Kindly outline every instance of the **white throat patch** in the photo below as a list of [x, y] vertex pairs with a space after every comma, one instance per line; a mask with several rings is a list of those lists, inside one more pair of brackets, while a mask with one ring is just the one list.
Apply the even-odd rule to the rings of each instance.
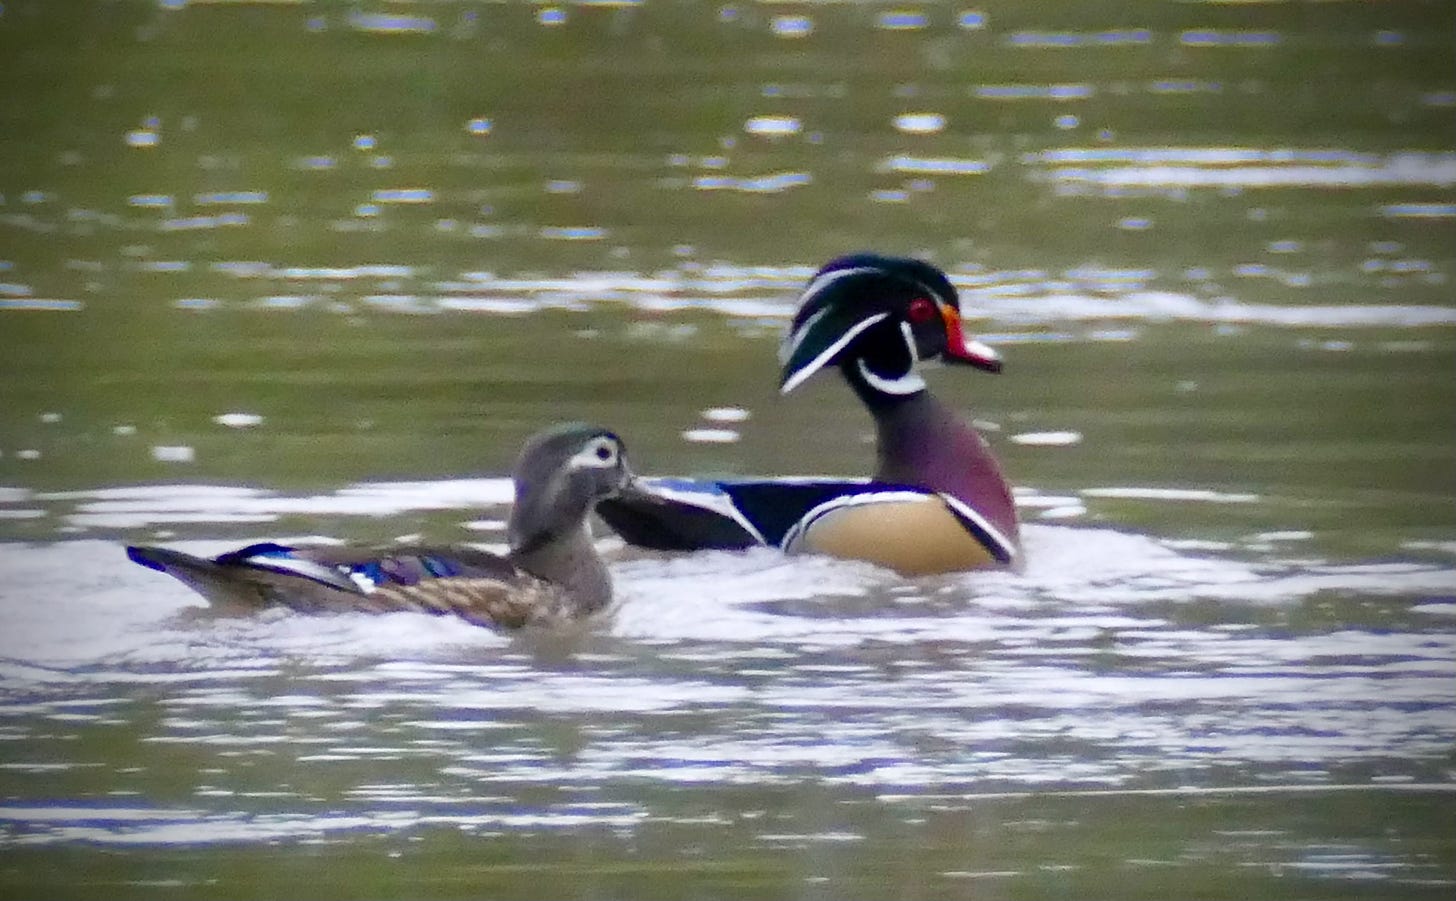
[[856, 364], [859, 374], [870, 387], [881, 393], [902, 396], [911, 395], [926, 390], [927, 385], [923, 378], [913, 369], [897, 378], [885, 378], [871, 371], [866, 365], [864, 359], [858, 358]]
[[863, 358], [856, 358], [856, 367], [860, 375], [870, 387], [881, 393], [902, 396], [906, 396], [926, 390], [927, 384], [916, 370], [918, 358], [916, 345], [912, 329], [907, 322], [903, 321], [899, 323], [901, 333], [905, 341], [909, 362], [907, 371], [898, 377], [887, 378], [871, 371], [866, 364]]

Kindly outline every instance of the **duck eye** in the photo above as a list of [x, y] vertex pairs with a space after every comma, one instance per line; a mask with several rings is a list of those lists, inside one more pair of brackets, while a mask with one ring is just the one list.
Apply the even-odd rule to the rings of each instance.
[[935, 304], [926, 297], [916, 297], [908, 306], [907, 317], [912, 324], [919, 325], [929, 321], [935, 316]]
[[611, 460], [614, 455], [613, 451], [609, 445], [605, 444], [599, 444], [594, 452], [597, 459], [605, 462]]

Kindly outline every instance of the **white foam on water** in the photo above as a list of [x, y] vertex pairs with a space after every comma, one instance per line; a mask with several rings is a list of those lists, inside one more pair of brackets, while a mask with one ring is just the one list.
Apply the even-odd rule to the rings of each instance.
[[[722, 423], [739, 423], [748, 420], [751, 415], [750, 411], [740, 407], [713, 407], [702, 410], [700, 414], [706, 421]], [[0, 494], [1, 499], [4, 494]]]
[[[1456, 568], [1422, 563], [1261, 563], [1108, 528], [1029, 524], [1022, 530], [1028, 563], [1024, 573], [976, 572], [910, 580], [870, 564], [812, 556], [790, 557], [770, 549], [659, 555], [620, 549], [620, 542], [607, 541], [619, 600], [613, 618], [591, 629], [638, 642], [707, 641], [740, 645], [844, 647], [867, 643], [986, 642], [1012, 629], [1045, 630], [1050, 616], [1093, 630], [1125, 622], [1123, 613], [1150, 603], [1213, 600], [1255, 605], [1288, 604], [1323, 592], [1450, 597], [1456, 590]], [[0, 656], [15, 666], [68, 669], [100, 663], [126, 667], [171, 665], [184, 670], [273, 670], [282, 659], [341, 662], [372, 657], [397, 660], [506, 645], [512, 640], [454, 619], [415, 614], [305, 616], [282, 610], [189, 622], [177, 616], [204, 603], [182, 584], [128, 561], [119, 542], [84, 540], [0, 548]], [[176, 543], [184, 551], [211, 555], [246, 542], [214, 541]], [[434, 483], [400, 490], [420, 504], [437, 503]], [[1426, 612], [1442, 616], [1444, 608], [1427, 606]], [[384, 492], [394, 506], [400, 496]]]
[[770, 22], [770, 30], [777, 36], [783, 38], [801, 38], [809, 36], [814, 31], [814, 24], [812, 18], [802, 15], [779, 15], [773, 17]]
[[[1134, 532], [1032, 524], [1025, 527], [1026, 573], [968, 573], [911, 580], [872, 565], [767, 550], [670, 555], [615, 549], [610, 562], [620, 601], [613, 617], [576, 635], [505, 636], [455, 620], [419, 614], [304, 615], [278, 609], [240, 617], [197, 613], [198, 598], [177, 582], [126, 561], [119, 544], [100, 540], [0, 546], [0, 666], [8, 715], [51, 734], [104, 717], [148, 716], [141, 741], [203, 755], [216, 768], [183, 807], [14, 800], [0, 810], [25, 841], [167, 846], [219, 842], [252, 843], [444, 825], [465, 830], [633, 825], [642, 812], [622, 803], [542, 805], [519, 796], [533, 786], [797, 784], [808, 778], [883, 792], [1112, 789], [1185, 782], [1231, 761], [1281, 774], [1344, 761], [1386, 767], [1392, 755], [1440, 761], [1449, 754], [1449, 687], [1456, 675], [1456, 638], [1447, 632], [1384, 632], [1336, 625], [1294, 638], [1231, 618], [1211, 627], [1146, 602], [1213, 599], [1237, 605], [1293, 603], [1324, 591], [1449, 597], [1456, 569], [1417, 563], [1289, 564], [1198, 552]], [[322, 808], [299, 787], [352, 761], [388, 775], [354, 789], [346, 805]], [[264, 784], [266, 814], [234, 787], [233, 770], [251, 754], [279, 754], [291, 762], [288, 781]], [[590, 723], [566, 755], [538, 738], [560, 721]], [[103, 766], [95, 761], [18, 756], [20, 768]], [[1417, 611], [1443, 624], [1452, 604], [1435, 599]], [[181, 549], [211, 555], [234, 543], [192, 541]], [[136, 701], [133, 685], [162, 698], [159, 707]]]
[[1080, 494], [1085, 497], [1226, 503], [1253, 503], [1260, 500], [1260, 496], [1252, 493], [1224, 492], [1204, 489], [1161, 488], [1153, 487], [1095, 487], [1080, 490]]
[[138, 528], [169, 523], [234, 522], [262, 522], [288, 515], [349, 515], [383, 517], [410, 511], [448, 509], [509, 504], [514, 496], [513, 484], [506, 477], [431, 481], [361, 483], [318, 496], [285, 495], [252, 488], [217, 486], [155, 486], [41, 494], [40, 500], [74, 502], [73, 509], [63, 514], [66, 522], [73, 526], [105, 528]]
[[749, 118], [744, 124], [744, 131], [750, 134], [765, 136], [785, 136], [797, 134], [801, 131], [802, 127], [800, 120], [796, 117], [781, 115], [762, 115]]
[[183, 445], [169, 446], [158, 445], [152, 447], [151, 451], [153, 459], [162, 462], [190, 463], [195, 461], [196, 455], [195, 448]]
[[1348, 164], [1318, 165], [1285, 164], [1265, 165], [1117, 165], [1100, 168], [1065, 166], [1049, 169], [1049, 177], [1057, 182], [1091, 184], [1106, 188], [1185, 188], [1218, 187], [1263, 188], [1302, 187], [1354, 188], [1363, 187], [1412, 186], [1448, 187], [1456, 182], [1456, 154], [1406, 154], [1385, 160]]
[[1456, 602], [1446, 603], [1447, 602], [1437, 603], [1422, 604], [1411, 607], [1412, 611], [1435, 616], [1449, 616], [1456, 617]]
[[[332, 664], [371, 658], [401, 658], [473, 646], [499, 646], [505, 638], [457, 619], [414, 614], [302, 616], [279, 608], [251, 614], [206, 615], [191, 619], [208, 607], [203, 599], [172, 578], [129, 562], [121, 542], [83, 540], [41, 545], [0, 545], [0, 656], [14, 666], [35, 668], [30, 675], [43, 681], [53, 672], [101, 666], [106, 669], [86, 676], [101, 681], [183, 681], [265, 675], [276, 672], [285, 662]], [[209, 557], [240, 545], [239, 541], [170, 542], [170, 547]]]
[[[1156, 270], [1104, 270], [1083, 266], [1059, 274], [1040, 270], [1006, 271], [950, 266], [950, 276], [976, 320], [1021, 326], [1093, 321], [1188, 322], [1281, 327], [1412, 327], [1456, 324], [1456, 307], [1409, 304], [1265, 304], [1227, 296], [1208, 300], [1179, 290], [1154, 290], [1146, 286], [1160, 275]], [[810, 265], [753, 266], [685, 264], [679, 268], [651, 272], [584, 270], [557, 277], [512, 277], [477, 271], [462, 272], [454, 279], [429, 283], [426, 291], [368, 292], [361, 295], [374, 311], [405, 315], [433, 312], [515, 315], [554, 310], [582, 311], [615, 304], [646, 311], [700, 310], [725, 316], [786, 322], [792, 316], [799, 291], [816, 270]], [[321, 268], [277, 267], [264, 263], [228, 263], [229, 270], [240, 277], [345, 282], [362, 279], [412, 279], [419, 274], [409, 267], [382, 264]], [[705, 174], [685, 183], [702, 189], [773, 193], [809, 184], [807, 173], [785, 171], [750, 177]], [[897, 156], [883, 162], [887, 170], [976, 175], [988, 166], [981, 161]], [[257, 304], [280, 310], [317, 306], [323, 295], [280, 295], [257, 300]], [[1268, 267], [1253, 267], [1242, 271], [1298, 281], [1299, 273], [1281, 274]], [[597, 238], [600, 230], [581, 229], [557, 237]], [[1423, 274], [1412, 262], [1400, 270], [1407, 275]], [[891, 191], [883, 199], [908, 199], [908, 193]], [[349, 313], [356, 308], [346, 303], [338, 308]], [[1205, 281], [1213, 275], [1204, 272], [1196, 280]]]
[[1402, 543], [1402, 547], [1414, 550], [1432, 550], [1451, 555], [1456, 555], [1456, 541], [1408, 541]]
[[200, 599], [186, 591], [164, 590], [154, 594], [125, 570], [130, 565], [120, 544], [95, 540], [39, 545], [0, 545], [0, 657], [10, 663], [42, 668], [78, 666], [104, 660], [150, 642], [159, 632], [162, 622], [187, 607], [203, 605]]
[[996, 287], [977, 287], [964, 292], [968, 303], [980, 314], [991, 316], [994, 322], [1033, 324], [1112, 319], [1157, 322], [1178, 321], [1300, 327], [1412, 327], [1456, 324], [1456, 307], [1417, 305], [1310, 305], [1288, 306], [1250, 303], [1229, 299], [1207, 301], [1176, 292], [1154, 291], [1132, 291], [1113, 297], [1073, 293], [1046, 293], [1036, 286], [1028, 286], [1023, 296], [1013, 296]]
[[14, 843], [23, 846], [78, 842], [106, 846], [159, 845], [173, 847], [242, 843], [257, 844], [314, 839], [336, 834], [404, 830], [426, 827], [447, 827], [467, 831], [484, 830], [599, 827], [624, 828], [635, 825], [648, 814], [624, 803], [602, 811], [582, 810], [580, 804], [568, 809], [543, 808], [537, 812], [503, 809], [484, 813], [448, 813], [380, 808], [353, 815], [207, 813], [177, 809], [143, 810], [94, 806], [0, 807], [0, 821], [24, 823], [31, 828]]
[[741, 435], [737, 430], [725, 428], [695, 428], [682, 431], [680, 436], [686, 441], [692, 443], [714, 443], [718, 444], [739, 442]]
[[924, 175], [983, 175], [991, 170], [992, 164], [983, 160], [953, 157], [922, 157], [905, 154], [898, 154], [881, 159], [876, 165], [876, 171], [888, 173]]
[[896, 116], [892, 122], [893, 127], [898, 131], [908, 134], [932, 134], [944, 130], [946, 123], [946, 118], [943, 114], [935, 113], [904, 113]]
[[[1170, 601], [1219, 600], [1257, 604], [1290, 603], [1328, 590], [1381, 595], [1456, 591], [1456, 569], [1420, 564], [1328, 564], [1285, 566], [1190, 552], [1154, 538], [1102, 528], [1081, 528], [1032, 524], [1022, 531], [1029, 565], [1024, 573], [978, 572], [920, 580], [926, 592], [950, 595], [965, 604], [961, 615], [892, 616], [894, 591], [906, 584], [903, 577], [867, 564], [816, 557], [779, 557], [775, 551], [720, 552], [620, 564], [617, 570], [624, 602], [617, 621], [618, 634], [638, 637], [756, 642], [803, 641], [818, 645], [854, 644], [865, 641], [914, 642], [924, 640], [983, 641], [992, 630], [985, 613], [1042, 607], [1096, 610]], [[823, 610], [812, 615], [763, 610], [765, 602], [814, 600]], [[846, 598], [883, 599], [868, 616], [848, 616], [835, 612]]]
[[1069, 446], [1081, 443], [1083, 435], [1079, 432], [1073, 431], [1048, 431], [1046, 432], [1030, 432], [1011, 435], [1008, 440], [1018, 444], [1030, 446]]

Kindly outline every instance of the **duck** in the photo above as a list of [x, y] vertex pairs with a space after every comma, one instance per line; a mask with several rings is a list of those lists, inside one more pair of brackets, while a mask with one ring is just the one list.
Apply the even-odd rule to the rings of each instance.
[[1013, 493], [987, 441], [963, 416], [933, 395], [921, 373], [922, 363], [937, 362], [998, 374], [1004, 366], [996, 350], [964, 333], [959, 294], [943, 270], [917, 258], [858, 253], [835, 258], [817, 271], [804, 288], [779, 351], [779, 390], [785, 396], [822, 372], [836, 369], [873, 419], [878, 460], [870, 478], [799, 476], [724, 479], [640, 478], [622, 492], [598, 505], [597, 514], [628, 543], [656, 550], [742, 549], [770, 545], [791, 553], [816, 553], [871, 562], [913, 576], [1023, 565], [1020, 530]]
[[632, 479], [622, 439], [609, 430], [589, 424], [567, 423], [540, 431], [525, 442], [512, 473], [515, 498], [506, 526], [508, 553], [501, 555], [468, 546], [385, 545], [297, 546], [261, 541], [208, 559], [159, 546], [128, 546], [126, 552], [131, 561], [174, 577], [206, 598], [212, 606], [245, 611], [277, 606], [303, 613], [412, 611], [459, 618], [476, 625], [505, 630], [583, 621], [608, 609], [613, 594], [611, 577], [593, 542], [588, 519], [594, 506], [622, 490]]

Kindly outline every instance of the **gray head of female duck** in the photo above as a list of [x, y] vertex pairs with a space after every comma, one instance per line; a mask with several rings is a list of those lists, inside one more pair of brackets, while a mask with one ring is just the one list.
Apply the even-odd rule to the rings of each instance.
[[533, 575], [559, 585], [589, 606], [598, 598], [603, 606], [612, 594], [608, 572], [593, 546], [586, 520], [596, 503], [628, 486], [633, 478], [627, 464], [625, 445], [617, 435], [600, 427], [570, 422], [535, 434], [525, 443], [513, 471], [515, 499], [506, 528], [511, 561]]
[[827, 366], [835, 365], [875, 419], [878, 436], [877, 480], [916, 485], [958, 497], [984, 515], [1014, 542], [1018, 526], [1011, 493], [988, 446], [969, 424], [931, 396], [917, 368], [923, 362], [934, 361], [970, 366], [993, 374], [1001, 370], [1001, 358], [992, 348], [964, 336], [958, 293], [941, 269], [920, 260], [865, 253], [836, 258], [819, 270], [807, 285], [780, 351], [782, 393], [790, 392]]

